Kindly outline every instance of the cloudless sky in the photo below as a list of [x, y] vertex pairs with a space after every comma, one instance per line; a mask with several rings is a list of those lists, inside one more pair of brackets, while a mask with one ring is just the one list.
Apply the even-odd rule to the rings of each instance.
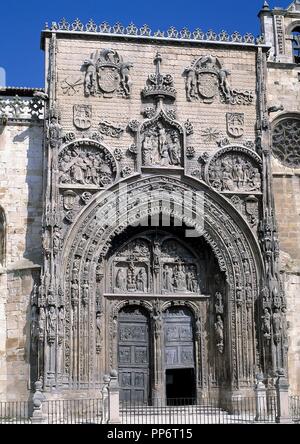
[[[179, 29], [187, 26], [191, 31], [198, 27], [205, 31], [212, 29], [218, 33], [223, 29], [230, 33], [237, 31], [241, 33], [251, 32], [257, 36], [260, 32], [259, 22], [257, 15], [263, 4], [263, 0], [139, 0], [12, 0], [2, 0], [0, 10], [0, 66], [6, 70], [6, 82], [8, 86], [44, 87], [44, 55], [40, 48], [40, 32], [44, 27], [45, 22], [59, 21], [63, 16], [72, 23], [77, 16], [84, 24], [92, 17], [98, 25], [105, 20], [112, 25], [119, 21], [126, 26], [132, 21], [139, 27], [146, 23], [155, 31], [159, 29], [166, 30], [172, 25]], [[278, 6], [286, 8], [293, 0], [269, 0], [270, 7]]]

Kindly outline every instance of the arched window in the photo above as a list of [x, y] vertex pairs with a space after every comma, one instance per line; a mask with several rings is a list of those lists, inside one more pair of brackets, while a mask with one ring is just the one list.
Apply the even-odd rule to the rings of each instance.
[[293, 47], [293, 51], [294, 63], [300, 64], [300, 26], [296, 26], [292, 31], [292, 37], [293, 37], [292, 41]]
[[0, 267], [3, 267], [5, 263], [5, 248], [6, 230], [6, 223], [5, 216], [4, 212], [0, 206]]

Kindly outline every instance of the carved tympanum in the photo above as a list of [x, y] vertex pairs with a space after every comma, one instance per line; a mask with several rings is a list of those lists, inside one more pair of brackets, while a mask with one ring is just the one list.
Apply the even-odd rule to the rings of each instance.
[[111, 153], [104, 147], [93, 146], [88, 141], [75, 147], [68, 147], [62, 151], [59, 157], [60, 185], [68, 184], [98, 187], [104, 187], [110, 185], [114, 180], [116, 176], [117, 168], [115, 160]]
[[259, 166], [253, 158], [242, 152], [224, 152], [224, 153], [214, 158], [210, 164], [208, 172], [210, 184], [219, 191], [226, 192], [244, 193], [245, 192], [260, 192], [261, 190], [262, 178]]

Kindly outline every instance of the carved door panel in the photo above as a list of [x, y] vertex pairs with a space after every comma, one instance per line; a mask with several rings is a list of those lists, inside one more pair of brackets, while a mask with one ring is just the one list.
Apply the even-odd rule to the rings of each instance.
[[179, 308], [177, 309], [171, 309], [164, 313], [164, 329], [165, 351], [165, 369], [179, 369], [188, 368], [190, 369], [195, 367], [193, 323], [193, 319], [191, 313], [187, 310], [183, 308]]
[[120, 397], [121, 401], [136, 402], [147, 402], [149, 397], [149, 381], [150, 377], [149, 362], [149, 357], [150, 353], [149, 346], [149, 320], [146, 314], [137, 308], [130, 308], [121, 312], [119, 316], [119, 342], [118, 353], [119, 371]]

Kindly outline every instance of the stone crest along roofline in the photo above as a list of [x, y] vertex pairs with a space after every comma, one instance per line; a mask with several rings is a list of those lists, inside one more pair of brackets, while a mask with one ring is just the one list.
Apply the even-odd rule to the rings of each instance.
[[241, 46], [266, 46], [264, 34], [256, 37], [251, 33], [247, 33], [243, 35], [236, 31], [230, 34], [225, 31], [218, 33], [211, 30], [205, 32], [198, 28], [192, 31], [185, 27], [181, 31], [172, 26], [166, 31], [157, 30], [154, 33], [148, 25], [144, 25], [140, 28], [131, 22], [126, 28], [119, 21], [112, 27], [107, 21], [103, 22], [99, 25], [91, 19], [87, 24], [83, 24], [78, 18], [73, 23], [69, 23], [65, 18], [57, 22], [52, 22], [51, 26], [46, 23], [45, 28], [42, 32], [42, 49], [44, 49], [44, 38], [47, 33], [53, 32], [58, 33], [79, 34], [105, 36], [112, 37], [136, 38], [146, 40], [154, 40], [158, 41], [202, 43], [208, 44], [212, 43]]

